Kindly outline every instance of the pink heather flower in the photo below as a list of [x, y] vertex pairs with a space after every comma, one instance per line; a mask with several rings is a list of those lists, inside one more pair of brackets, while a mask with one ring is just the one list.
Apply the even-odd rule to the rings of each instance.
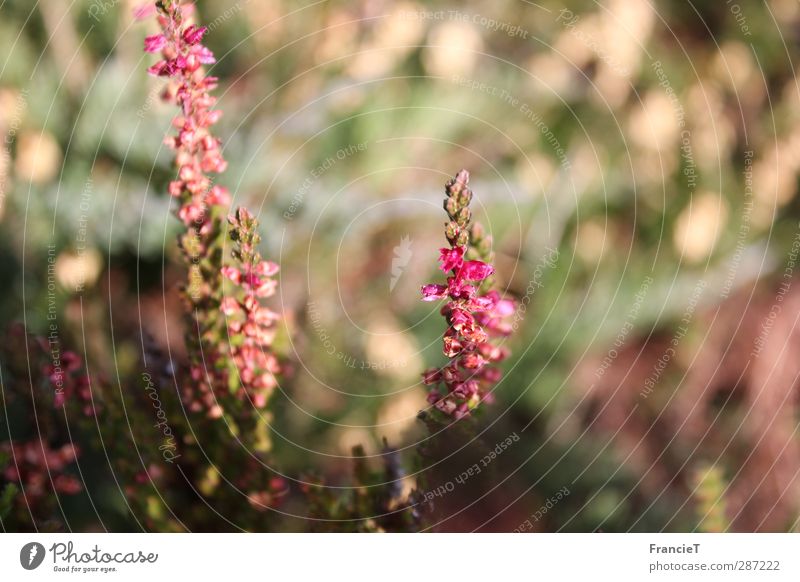
[[461, 268], [463, 263], [464, 247], [456, 247], [454, 248], [444, 248], [440, 249], [440, 256], [441, 270], [445, 272], [452, 271], [456, 271]]
[[448, 357], [452, 358], [459, 354], [463, 350], [464, 346], [458, 338], [454, 336], [445, 336], [443, 339], [443, 353]]
[[228, 317], [232, 316], [241, 312], [241, 308], [238, 302], [235, 298], [231, 297], [225, 297], [221, 302], [220, 309], [224, 315]]
[[230, 234], [234, 242], [234, 257], [241, 267], [221, 267], [222, 275], [234, 283], [237, 289], [233, 294], [226, 294], [221, 303], [221, 309], [226, 316], [229, 334], [242, 336], [242, 341], [231, 345], [231, 358], [236, 367], [239, 377], [252, 404], [257, 408], [263, 408], [277, 385], [275, 377], [281, 370], [278, 360], [271, 352], [278, 315], [261, 304], [259, 298], [273, 295], [278, 282], [272, 277], [280, 270], [276, 263], [263, 260], [255, 248], [260, 240], [256, 230], [257, 221], [246, 209], [240, 208], [235, 216], [229, 216]]
[[166, 37], [162, 34], [156, 34], [158, 35], [147, 36], [144, 41], [144, 50], [149, 53], [153, 53], [161, 51], [165, 47], [167, 43]]
[[437, 369], [428, 369], [423, 374], [423, 384], [428, 385], [435, 384], [441, 381], [442, 376], [442, 372]]
[[423, 374], [423, 383], [432, 387], [428, 395], [428, 402], [445, 415], [461, 418], [470, 414], [482, 401], [491, 399], [490, 387], [500, 380], [500, 371], [491, 365], [504, 359], [508, 354], [507, 350], [489, 343], [490, 337], [508, 335], [512, 328], [504, 319], [516, 310], [512, 301], [503, 298], [494, 290], [481, 293], [477, 287], [468, 283], [484, 281], [494, 273], [494, 268], [486, 262], [479, 260], [463, 261], [470, 244], [470, 215], [468, 207], [472, 194], [468, 187], [469, 174], [463, 169], [446, 186], [447, 197], [445, 208], [450, 218], [446, 228], [446, 234], [451, 247], [440, 249], [439, 259], [442, 271], [454, 273], [447, 280], [447, 285], [433, 284], [424, 285], [421, 290], [423, 301], [449, 299], [441, 311], [449, 326], [443, 337], [443, 354], [450, 360], [442, 369], [428, 369]]
[[82, 486], [79, 480], [72, 476], [65, 475], [61, 474], [56, 476], [53, 481], [55, 491], [68, 495], [73, 495], [82, 491]]
[[184, 40], [187, 44], [194, 45], [200, 42], [207, 31], [207, 27], [203, 26], [202, 27], [198, 27], [194, 25], [191, 25], [185, 29], [182, 36]]
[[462, 308], [455, 308], [450, 311], [450, 321], [453, 328], [457, 330], [461, 329], [465, 325], [474, 325], [474, 319], [472, 315], [469, 311]]
[[271, 261], [262, 261], [254, 267], [253, 271], [259, 275], [266, 277], [271, 277], [277, 274], [279, 270], [279, 266], [275, 263]]
[[457, 276], [448, 278], [448, 285], [447, 289], [448, 293], [452, 299], [470, 299], [475, 295], [476, 291], [475, 287], [468, 284], [462, 276]]
[[183, 221], [186, 226], [190, 227], [195, 224], [203, 222], [203, 220], [206, 210], [205, 206], [197, 203], [193, 201], [181, 207], [178, 211], [179, 218]]
[[60, 360], [62, 365], [67, 372], [73, 372], [81, 368], [82, 364], [80, 357], [74, 352], [70, 351], [66, 351], [62, 353]]
[[471, 281], [481, 281], [493, 274], [494, 270], [492, 266], [477, 260], [471, 260], [473, 261], [468, 261], [463, 264], [460, 275], [465, 279]]
[[206, 198], [206, 202], [211, 206], [229, 206], [231, 199], [228, 190], [215, 184], [211, 189]]
[[261, 277], [254, 271], [259, 270], [266, 270], [266, 268], [259, 265], [251, 267], [250, 272], [246, 273], [242, 279], [242, 288], [253, 293], [259, 297], [268, 297], [274, 294], [277, 283], [276, 281], [267, 277]]
[[241, 281], [241, 272], [237, 269], [233, 267], [227, 266], [223, 266], [221, 270], [222, 275], [234, 283], [234, 284], [239, 285]]
[[213, 108], [217, 100], [208, 93], [217, 85], [217, 78], [206, 76], [200, 66], [215, 62], [212, 52], [200, 43], [208, 28], [182, 24], [189, 8], [178, 3], [166, 3], [159, 14], [158, 20], [163, 32], [146, 37], [143, 48], [148, 52], [161, 52], [163, 58], [148, 69], [152, 75], [172, 78], [175, 85], [164, 92], [165, 99], [173, 102], [180, 107], [182, 115], [176, 117], [173, 124], [178, 130], [177, 135], [165, 142], [175, 150], [179, 177], [169, 184], [169, 194], [179, 199], [181, 207], [176, 213], [188, 227], [192, 222], [199, 232], [211, 218], [211, 213], [198, 211], [203, 207], [227, 206], [230, 200], [226, 190], [213, 184], [209, 174], [222, 173], [228, 165], [222, 156], [220, 141], [210, 133], [210, 127], [221, 118], [221, 112]]
[[421, 287], [422, 288], [423, 301], [433, 301], [442, 299], [447, 296], [448, 287], [443, 285], [433, 284], [428, 284]]
[[28, 505], [35, 505], [52, 495], [52, 491], [69, 495], [78, 493], [83, 489], [79, 480], [63, 473], [67, 465], [75, 461], [80, 452], [73, 444], [67, 444], [57, 448], [51, 448], [43, 441], [36, 439], [22, 443], [9, 442], [0, 444], [0, 450], [10, 456], [11, 462], [3, 472], [3, 477], [9, 481], [19, 482], [25, 490], [25, 500]]

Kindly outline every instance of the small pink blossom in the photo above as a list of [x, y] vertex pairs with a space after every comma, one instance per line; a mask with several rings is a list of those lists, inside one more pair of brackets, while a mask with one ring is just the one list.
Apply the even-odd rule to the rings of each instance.
[[474, 323], [474, 319], [470, 312], [462, 308], [453, 308], [450, 313], [450, 322], [453, 327], [458, 330], [465, 325], [471, 325]]
[[225, 315], [229, 317], [233, 315], [237, 314], [241, 312], [241, 308], [238, 302], [232, 297], [224, 297], [220, 305], [220, 309]]
[[452, 299], [470, 299], [475, 295], [476, 291], [475, 287], [468, 284], [464, 278], [457, 276], [448, 278], [448, 293]]
[[464, 247], [456, 247], [454, 248], [444, 248], [440, 249], [440, 256], [441, 270], [445, 272], [451, 271], [455, 271], [461, 268], [463, 263]]
[[241, 272], [237, 269], [233, 267], [228, 266], [224, 266], [221, 270], [222, 275], [237, 285], [241, 284]]
[[73, 444], [65, 444], [58, 448], [52, 448], [42, 440], [37, 439], [23, 443], [9, 442], [0, 444], [0, 452], [4, 453], [15, 460], [1, 473], [6, 480], [20, 482], [25, 492], [25, 501], [28, 506], [35, 505], [55, 492], [70, 495], [78, 494], [82, 489], [81, 482], [73, 476], [63, 473], [68, 465], [76, 460], [80, 452]]
[[150, 75], [157, 76], [162, 76], [166, 75], [167, 65], [167, 61], [162, 60], [149, 67], [147, 70]]
[[216, 185], [211, 188], [209, 193], [206, 197], [206, 203], [210, 206], [226, 206], [230, 204], [230, 195], [227, 189]]
[[481, 281], [493, 274], [495, 268], [481, 261], [473, 260], [464, 263], [461, 269], [461, 274], [464, 279], [472, 281]]
[[460, 340], [456, 337], [452, 336], [445, 336], [443, 340], [444, 344], [443, 353], [448, 357], [454, 357], [460, 353], [464, 347]]
[[426, 370], [423, 374], [423, 383], [427, 385], [436, 384], [441, 381], [442, 377], [442, 373], [439, 369], [431, 368], [433, 369]]
[[192, 49], [192, 54], [196, 56], [201, 64], [212, 64], [217, 63], [213, 53], [207, 47], [200, 45], [195, 45]]
[[506, 317], [511, 315], [515, 313], [516, 309], [515, 302], [505, 299], [498, 301], [495, 305], [494, 314], [499, 317]]
[[448, 289], [445, 285], [432, 284], [428, 284], [421, 287], [423, 297], [423, 301], [433, 301], [442, 299], [446, 297]]
[[155, 35], [147, 36], [144, 41], [144, 51], [151, 53], [155, 53], [160, 51], [166, 46], [167, 42], [166, 37], [162, 34], [157, 34]]
[[271, 261], [262, 261], [254, 268], [254, 272], [261, 276], [267, 277], [271, 277], [275, 275], [279, 272], [279, 266], [275, 263]]
[[185, 29], [182, 36], [184, 41], [190, 45], [194, 45], [200, 42], [207, 31], [207, 27], [204, 26], [200, 27], [193, 25], [191, 25]]

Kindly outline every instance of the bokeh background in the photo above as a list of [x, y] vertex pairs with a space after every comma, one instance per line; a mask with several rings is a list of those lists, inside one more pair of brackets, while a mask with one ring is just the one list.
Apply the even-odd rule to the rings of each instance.
[[[499, 286], [521, 302], [496, 403], [480, 421], [489, 448], [511, 434], [521, 437], [497, 459], [492, 486], [478, 494], [459, 488], [446, 503], [449, 517], [433, 529], [568, 531], [691, 531], [723, 515], [726, 528], [743, 531], [796, 529], [800, 514], [798, 408], [800, 290], [795, 271], [800, 243], [797, 173], [800, 166], [800, 88], [796, 75], [800, 5], [794, 0], [708, 2], [617, 0], [606, 2], [476, 2], [223, 0], [197, 2], [200, 19], [211, 27], [206, 42], [219, 58], [210, 73], [220, 77], [221, 138], [230, 167], [221, 181], [262, 220], [263, 253], [282, 265], [276, 306], [286, 314], [280, 346], [295, 370], [275, 397], [271, 441], [276, 462], [288, 476], [313, 468], [335, 483], [346, 475], [353, 445], [376, 456], [384, 438], [400, 449], [409, 475], [415, 446], [426, 431], [415, 415], [427, 405], [418, 374], [441, 361], [439, 340], [444, 328], [435, 305], [419, 302], [419, 285], [436, 279], [437, 248], [443, 244], [442, 184], [460, 168], [470, 169], [477, 215], [494, 237]], [[0, 2], [0, 273], [0, 323], [23, 322], [30, 333], [47, 335], [49, 305], [56, 304], [60, 335], [121, 395], [138, 372], [144, 337], [179, 361], [185, 354], [178, 286], [184, 277], [166, 185], [172, 174], [170, 152], [161, 145], [174, 111], [158, 99], [164, 83], [145, 74], [152, 60], [140, 48], [156, 23], [134, 21], [129, 0]], [[63, 506], [72, 529], [136, 529], [112, 472], [89, 469], [107, 463], [100, 452], [81, 461], [93, 505], [77, 498]], [[24, 353], [25, 346], [7, 334], [6, 345]], [[56, 278], [55, 292], [48, 294], [48, 272]]]

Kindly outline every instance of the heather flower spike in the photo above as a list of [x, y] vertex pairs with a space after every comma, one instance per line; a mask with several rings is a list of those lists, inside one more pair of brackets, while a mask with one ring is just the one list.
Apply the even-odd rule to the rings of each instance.
[[494, 269], [491, 264], [491, 239], [485, 235], [479, 223], [472, 221], [469, 206], [473, 194], [468, 185], [469, 173], [462, 169], [446, 186], [444, 208], [449, 216], [444, 232], [450, 247], [440, 249], [440, 263], [442, 271], [450, 274], [446, 284], [426, 284], [421, 289], [423, 302], [448, 299], [441, 312], [449, 324], [443, 339], [443, 353], [450, 361], [441, 369], [429, 369], [423, 373], [423, 383], [432, 387], [427, 400], [445, 415], [460, 418], [470, 414], [482, 401], [491, 399], [490, 389], [501, 377], [500, 371], [492, 365], [506, 358], [508, 351], [491, 343], [490, 338], [509, 335], [512, 327], [503, 319], [514, 313], [513, 301], [501, 298], [497, 291], [490, 290]]
[[178, 134], [166, 139], [166, 144], [176, 152], [177, 179], [169, 184], [169, 193], [179, 200], [180, 206], [177, 213], [186, 226], [206, 239], [212, 228], [211, 217], [214, 207], [226, 207], [231, 201], [226, 189], [212, 183], [211, 174], [220, 174], [228, 165], [221, 154], [221, 141], [213, 135], [210, 129], [221, 117], [221, 112], [213, 109], [216, 99], [209, 94], [216, 86], [216, 78], [206, 76], [201, 64], [213, 62], [213, 54], [199, 42], [207, 28], [193, 25], [184, 26], [184, 12], [179, 3], [164, 0], [158, 3], [158, 19], [162, 33], [145, 37], [144, 48], [145, 52], [161, 52], [163, 58], [148, 69], [151, 74], [170, 78], [170, 83], [163, 95], [165, 100], [175, 103], [182, 112], [172, 122]]
[[[270, 349], [277, 315], [260, 305], [259, 300], [275, 292], [277, 265], [262, 260], [257, 250], [257, 222], [247, 210], [241, 209], [230, 220], [230, 234], [235, 244], [232, 266], [223, 266], [223, 233], [231, 199], [228, 189], [214, 183], [213, 175], [223, 173], [228, 165], [221, 152], [221, 142], [210, 129], [221, 118], [221, 111], [214, 109], [217, 100], [210, 93], [217, 85], [217, 78], [206, 75], [202, 65], [215, 63], [214, 54], [201, 43], [208, 28], [187, 22], [193, 6], [173, 0], [159, 0], [156, 4], [160, 33], [144, 38], [145, 52], [160, 52], [162, 58], [147, 70], [153, 75], [168, 78], [169, 83], [163, 94], [164, 99], [178, 106], [180, 113], [172, 120], [176, 133], [164, 141], [175, 152], [176, 177], [169, 184], [168, 191], [178, 202], [176, 214], [187, 230], [179, 240], [189, 272], [184, 296], [190, 321], [187, 337], [191, 355], [191, 375], [194, 385], [184, 388], [184, 397], [192, 411], [205, 410], [209, 417], [218, 418], [223, 414], [222, 402], [231, 394], [238, 399], [247, 394], [258, 409], [264, 407], [275, 384], [274, 376], [280, 369]], [[223, 279], [229, 279], [236, 288], [233, 295], [225, 295], [223, 288]]]
[[241, 267], [225, 267], [222, 274], [238, 288], [238, 293], [226, 296], [222, 302], [222, 309], [227, 318], [228, 330], [231, 335], [243, 337], [241, 343], [232, 344], [231, 356], [244, 385], [246, 393], [258, 409], [264, 407], [277, 384], [275, 376], [280, 370], [278, 360], [270, 351], [275, 332], [275, 324], [279, 318], [277, 314], [261, 305], [259, 298], [274, 295], [277, 283], [272, 277], [278, 272], [278, 264], [263, 260], [256, 248], [260, 240], [256, 230], [257, 222], [245, 208], [240, 208], [235, 216], [229, 217], [230, 235], [235, 244], [234, 256]]

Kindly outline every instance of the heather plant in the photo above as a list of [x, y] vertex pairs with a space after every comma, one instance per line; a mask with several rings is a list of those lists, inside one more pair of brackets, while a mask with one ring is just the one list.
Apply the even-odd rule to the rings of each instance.
[[[286, 483], [271, 469], [268, 402], [282, 368], [272, 349], [278, 315], [261, 303], [275, 292], [278, 265], [262, 259], [259, 250], [258, 220], [244, 207], [230, 213], [231, 196], [228, 190], [214, 181], [226, 168], [219, 139], [210, 131], [221, 115], [210, 92], [217, 86], [217, 79], [206, 74], [203, 66], [215, 63], [212, 52], [200, 43], [207, 29], [191, 22], [193, 5], [166, 1], [157, 3], [157, 19], [161, 32], [147, 37], [144, 42], [145, 52], [160, 52], [162, 58], [148, 69], [151, 74], [169, 80], [162, 97], [180, 109], [173, 121], [176, 133], [165, 140], [174, 153], [176, 176], [169, 184], [168, 192], [177, 202], [175, 213], [185, 228], [178, 241], [188, 272], [182, 294], [186, 308], [186, 340], [189, 363], [188, 374], [177, 373], [182, 399], [189, 412], [206, 417], [210, 424], [192, 415], [189, 425], [178, 416], [173, 424], [191, 446], [182, 462], [195, 473], [200, 493], [224, 505], [245, 501], [256, 510], [251, 518], [241, 521], [254, 529], [265, 529], [262, 513], [279, 502], [286, 492]], [[202, 437], [193, 436], [200, 429]]]
[[244, 390], [240, 391], [256, 408], [263, 409], [277, 384], [275, 377], [280, 371], [278, 360], [271, 351], [278, 314], [261, 304], [260, 299], [273, 296], [278, 282], [272, 277], [278, 272], [278, 264], [263, 260], [257, 249], [260, 239], [257, 231], [258, 223], [246, 208], [239, 208], [235, 216], [229, 217], [231, 239], [234, 243], [233, 255], [239, 267], [229, 266], [222, 268], [222, 273], [237, 289], [236, 293], [226, 294], [222, 301], [221, 309], [227, 319], [227, 327], [230, 344], [230, 356], [236, 369], [228, 371], [230, 376], [240, 378]]
[[[86, 453], [105, 462], [137, 526], [151, 530], [281, 529], [280, 519], [272, 509], [286, 502], [307, 519], [306, 528], [318, 531], [413, 531], [423, 527], [429, 504], [409, 483], [422, 484], [427, 445], [420, 446], [413, 479], [406, 474], [401, 453], [384, 440], [379, 463], [370, 460], [362, 446], [354, 447], [350, 477], [326, 476], [312, 470], [293, 480], [277, 470], [272, 452], [270, 400], [287, 368], [273, 348], [281, 316], [264, 303], [276, 293], [279, 266], [261, 256], [258, 219], [245, 208], [231, 209], [231, 193], [216, 181], [228, 166], [212, 128], [222, 116], [211, 93], [218, 84], [203, 68], [215, 62], [212, 52], [201, 43], [208, 29], [193, 22], [193, 5], [164, 0], [135, 11], [140, 20], [155, 15], [160, 32], [145, 37], [144, 51], [161, 55], [149, 74], [167, 81], [160, 95], [179, 109], [164, 143], [174, 152], [174, 175], [166, 187], [181, 227], [178, 244], [186, 274], [179, 291], [185, 308], [185, 361], [166, 354], [145, 331], [142, 341], [141, 373], [117, 376], [117, 391], [103, 378], [90, 376], [76, 352], [60, 350], [60, 339], [32, 338], [17, 326], [9, 334], [36, 347], [34, 370], [11, 349], [3, 357], [6, 381], [21, 389], [8, 392], [9, 405], [26, 409], [24, 428], [8, 426], [8, 434], [31, 436], [0, 444], [0, 518], [35, 529], [47, 522], [58, 528], [61, 497], [81, 494], [80, 458]], [[447, 299], [441, 311], [447, 323], [443, 351], [449, 363], [423, 374], [438, 421], [460, 420], [475, 413], [482, 402], [490, 402], [501, 373], [496, 365], [507, 356], [507, 350], [494, 342], [510, 333], [504, 320], [513, 310], [513, 303], [494, 290], [492, 240], [471, 217], [469, 175], [464, 169], [446, 184], [446, 236], [449, 246], [440, 250], [441, 269], [448, 274], [447, 283], [423, 286], [424, 301]], [[185, 503], [198, 496], [215, 509], [212, 513]], [[24, 394], [26, 373], [40, 392]], [[237, 516], [234, 526], [226, 515]], [[461, 435], [461, 427], [449, 431]]]
[[[259, 305], [261, 299], [274, 293], [277, 264], [261, 260], [255, 247], [258, 243], [257, 220], [243, 208], [228, 219], [231, 197], [228, 190], [215, 182], [214, 176], [226, 171], [227, 163], [221, 154], [221, 142], [210, 130], [221, 116], [221, 111], [213, 108], [217, 100], [210, 93], [217, 85], [217, 78], [205, 74], [203, 66], [216, 62], [213, 53], [200, 42], [208, 29], [190, 22], [193, 5], [170, 0], [157, 2], [157, 19], [162, 32], [147, 37], [144, 42], [145, 52], [161, 54], [161, 59], [149, 68], [150, 74], [169, 79], [162, 98], [178, 106], [180, 112], [172, 121], [177, 133], [166, 138], [165, 143], [174, 150], [177, 175], [169, 184], [169, 193], [178, 203], [175, 213], [186, 229], [178, 240], [189, 272], [183, 292], [188, 319], [186, 337], [191, 360], [191, 382], [185, 383], [184, 398], [191, 411], [202, 411], [212, 418], [220, 418], [226, 408], [238, 408], [235, 401], [246, 399], [255, 408], [263, 410], [276, 383], [274, 375], [281, 369], [270, 351], [277, 314]], [[235, 245], [232, 265], [222, 266], [227, 232]], [[240, 291], [225, 295], [222, 274]]]
[[[495, 268], [486, 261], [491, 259], [491, 242], [478, 222], [473, 223], [471, 211], [469, 207], [473, 194], [469, 186], [469, 173], [462, 169], [446, 186], [445, 210], [449, 219], [445, 226], [445, 235], [450, 246], [440, 249], [440, 270], [450, 274], [446, 284], [429, 284], [422, 287], [423, 301], [448, 300], [440, 310], [448, 325], [443, 338], [443, 353], [449, 360], [445, 367], [428, 369], [423, 375], [424, 383], [432, 387], [427, 399], [441, 414], [460, 419], [477, 409], [481, 402], [490, 402], [494, 399], [491, 389], [500, 379], [501, 373], [495, 364], [505, 359], [509, 353], [507, 349], [492, 342], [492, 338], [510, 335], [511, 327], [504, 319], [514, 313], [513, 301], [502, 298], [496, 290], [491, 289], [491, 277]], [[486, 260], [466, 259], [470, 255], [474, 255]]]
[[[435, 5], [366, 0], [304, 4], [263, 0], [229, 3], [153, 0], [131, 13], [129, 2], [7, 2], [0, 7], [0, 42], [7, 57], [0, 73], [0, 269], [4, 276], [0, 323], [24, 319], [26, 327], [5, 332], [0, 350], [0, 528], [7, 530], [373, 531], [515, 529], [567, 484], [571, 494], [530, 524], [536, 531], [649, 530], [768, 531], [798, 529], [797, 351], [797, 147], [796, 84], [781, 36], [800, 27], [800, 12], [790, 0], [749, 7], [619, 1], [609, 11], [592, 4], [562, 12], [524, 3], [466, 4], [451, 12]], [[460, 172], [446, 187], [444, 242], [427, 174], [464, 165], [476, 173]], [[520, 23], [516, 34], [483, 23]], [[512, 434], [521, 442], [495, 454]]]
[[[100, 401], [92, 397], [91, 383], [80, 357], [73, 351], [64, 349], [62, 341], [54, 337], [39, 337], [28, 335], [20, 325], [14, 325], [5, 332], [7, 341], [0, 352], [0, 361], [3, 365], [3, 400], [5, 433], [16, 435], [12, 441], [0, 442], [0, 518], [21, 530], [56, 530], [62, 518], [61, 503], [65, 498], [79, 494], [83, 489], [82, 478], [76, 465], [82, 451], [73, 439], [72, 430], [87, 430], [94, 421], [94, 414], [101, 410]], [[27, 357], [15, 350], [20, 345], [28, 346]]]
[[[151, 74], [168, 79], [161, 96], [180, 109], [166, 144], [174, 151], [175, 175], [168, 186], [182, 230], [178, 242], [187, 274], [180, 291], [185, 307], [185, 356], [168, 354], [144, 331], [139, 369], [118, 373], [113, 382], [89, 372], [75, 352], [62, 349], [63, 339], [56, 329], [48, 338], [29, 337], [19, 325], [11, 330], [0, 360], [4, 399], [6, 434], [14, 438], [0, 444], [0, 520], [11, 529], [62, 529], [67, 521], [61, 502], [66, 496], [79, 497], [88, 481], [106, 477], [123, 496], [122, 505], [137, 528], [159, 531], [218, 530], [234, 527], [228, 516], [234, 516], [236, 528], [262, 531], [276, 528], [277, 522], [269, 510], [283, 501], [289, 486], [271, 467], [267, 404], [282, 369], [272, 349], [278, 315], [261, 303], [275, 292], [277, 265], [260, 257], [258, 223], [246, 209], [230, 210], [230, 193], [214, 180], [226, 167], [219, 140], [210, 131], [220, 114], [210, 93], [217, 83], [201, 67], [213, 62], [213, 55], [200, 42], [206, 30], [191, 23], [192, 6], [174, 2], [158, 2], [156, 16], [161, 32], [144, 39], [146, 52], [161, 52], [162, 59], [150, 68]], [[89, 490], [79, 502], [97, 512]], [[137, 9], [139, 19], [153, 15], [153, 9]], [[14, 348], [27, 346], [24, 355]]]
[[[169, 183], [169, 194], [178, 200], [176, 215], [186, 227], [178, 242], [189, 271], [183, 293], [188, 315], [187, 347], [191, 357], [190, 376], [182, 393], [190, 411], [203, 413], [210, 419], [224, 418], [225, 428], [211, 427], [216, 439], [225, 440], [228, 434], [254, 450], [256, 456], [225, 453], [203, 473], [199, 488], [203, 494], [212, 498], [220, 489], [220, 475], [239, 475], [232, 484], [258, 513], [278, 504], [288, 491], [286, 481], [268, 469], [270, 443], [267, 433], [270, 416], [266, 408], [282, 367], [272, 349], [279, 315], [261, 303], [276, 292], [278, 265], [263, 259], [259, 251], [258, 221], [246, 208], [240, 208], [224, 221], [231, 198], [227, 190], [215, 183], [210, 175], [224, 172], [226, 165], [220, 151], [220, 141], [210, 133], [210, 128], [221, 116], [208, 92], [216, 86], [216, 79], [206, 76], [201, 65], [215, 62], [210, 51], [199, 43], [207, 29], [188, 22], [192, 9], [177, 2], [159, 2], [157, 18], [162, 32], [145, 38], [146, 52], [161, 52], [162, 59], [149, 69], [151, 74], [170, 79], [163, 98], [180, 106], [181, 114], [172, 121], [178, 133], [165, 141], [175, 152], [177, 178]], [[356, 462], [351, 498], [311, 478], [301, 489], [309, 503], [310, 523], [351, 521], [359, 530], [408, 529], [411, 524], [404, 515], [410, 506], [397, 487], [401, 478], [398, 454], [387, 449], [383, 481], [372, 475], [361, 460]], [[232, 247], [230, 262], [223, 257], [226, 235]], [[243, 520], [263, 530], [264, 521]], [[137, 478], [142, 483], [153, 477], [147, 472]], [[372, 520], [369, 515], [385, 515]]]
[[[745, 145], [725, 112], [741, 107], [744, 119], [761, 119], [766, 96], [790, 111], [792, 87], [774, 59], [764, 59], [765, 87], [735, 105], [719, 61], [703, 90], [720, 113], [709, 115], [673, 54], [639, 71], [632, 65], [610, 101], [588, 98], [594, 87], [610, 88], [606, 61], [580, 49], [579, 83], [557, 62], [560, 54], [474, 27], [477, 22], [411, 18], [408, 9], [367, 2], [305, 8], [263, 23], [263, 5], [245, 2], [229, 11], [201, 1], [206, 29], [191, 3], [163, 0], [135, 9], [140, 27], [125, 28], [129, 7], [114, 3], [88, 37], [87, 55], [102, 48], [116, 66], [100, 68], [72, 137], [61, 134], [79, 96], [73, 68], [55, 63], [69, 89], [53, 92], [54, 123], [41, 116], [51, 70], [45, 55], [33, 93], [6, 75], [0, 79], [0, 126], [12, 139], [0, 164], [0, 177], [17, 180], [0, 201], [0, 220], [26, 219], [22, 266], [29, 266], [43, 240], [52, 243], [59, 337], [40, 337], [49, 324], [34, 302], [24, 315], [35, 336], [13, 328], [0, 350], [4, 418], [0, 419], [0, 525], [9, 530], [107, 528], [164, 531], [388, 531], [513, 529], [568, 482], [571, 494], [532, 529], [694, 528], [706, 531], [782, 527], [794, 510], [797, 450], [792, 437], [796, 369], [786, 357], [795, 338], [789, 315], [800, 303], [787, 271], [779, 289], [738, 295], [752, 243], [765, 236], [792, 250], [796, 225], [745, 202], [742, 220], [714, 221], [737, 207], [727, 190], [702, 180], [698, 204], [679, 194], [660, 209], [664, 188], [680, 193], [686, 178], [707, 173], [706, 147], [685, 159], [688, 140], [712, 144], [705, 118], [721, 122], [720, 176], [737, 176], [744, 147], [744, 181], [770, 185], [765, 173], [790, 146], [791, 122], [778, 135], [751, 133]], [[475, 218], [476, 202], [466, 169], [446, 183], [439, 278], [427, 278], [435, 263], [415, 254], [440, 232], [418, 208], [420, 185], [396, 175], [429, 163], [458, 168], [464, 154], [455, 143], [468, 143], [503, 179], [486, 184], [493, 236]], [[45, 31], [61, 55], [66, 29], [82, 20], [54, 17], [53, 3], [39, 3], [21, 36], [31, 47]], [[557, 79], [570, 107], [547, 96], [522, 73], [480, 59], [497, 50]], [[487, 139], [484, 126], [448, 116], [458, 106], [480, 102], [484, 119], [514, 139], [514, 148]], [[341, 309], [364, 334], [345, 325], [317, 332], [309, 304], [333, 306], [335, 285]], [[236, 79], [225, 99], [226, 116], [246, 119], [222, 144], [216, 74]], [[142, 38], [154, 80], [119, 91], [119, 71], [134, 72]], [[98, 259], [94, 274], [75, 292], [63, 281], [84, 250]], [[713, 301], [698, 268], [704, 260], [728, 279], [722, 296]], [[647, 135], [647, 117], [669, 120], [678, 104], [687, 137], [656, 124], [658, 141]], [[3, 39], [27, 16], [24, 3], [12, 0], [0, 23]], [[164, 142], [172, 158], [168, 167], [155, 159], [163, 110], [175, 115]], [[213, 43], [246, 42], [260, 50], [233, 50], [220, 64], [205, 43], [213, 30]], [[426, 146], [390, 148], [408, 127], [431, 132]], [[623, 176], [605, 180], [606, 168], [630, 167], [643, 175], [626, 197]], [[681, 288], [702, 277], [703, 298], [687, 312]], [[709, 342], [694, 334], [707, 323], [705, 301], [721, 307]], [[573, 30], [540, 30], [556, 47], [577, 46]], [[442, 58], [444, 48], [479, 46], [477, 61]], [[602, 167], [593, 168], [586, 134], [603, 134]], [[541, 266], [536, 249], [555, 246], [568, 260]], [[718, 52], [723, 60], [749, 59], [732, 41]], [[43, 283], [24, 273], [24, 296], [35, 298]], [[107, 252], [100, 242], [108, 214], [114, 230]], [[724, 247], [734, 241], [741, 253], [723, 265]], [[513, 21], [515, 8], [492, 7], [500, 20]], [[267, 192], [269, 204], [252, 213], [255, 193]], [[671, 340], [680, 343], [668, 365], [660, 360]], [[622, 331], [604, 327], [624, 307]], [[584, 25], [593, 28], [603, 12], [587, 9]], [[653, 154], [664, 155], [663, 176], [654, 176]], [[415, 364], [406, 369], [387, 365], [396, 354]], [[669, 320], [693, 319], [670, 337]], [[751, 346], [766, 316], [775, 325]], [[162, 195], [141, 199], [151, 179]], [[118, 104], [108, 120], [97, 102]], [[607, 136], [620, 128], [632, 147]], [[382, 203], [362, 208], [364, 191]], [[58, 217], [48, 217], [52, 200], [61, 200]], [[403, 204], [399, 212], [384, 212], [383, 202]], [[630, 99], [629, 86], [641, 87], [642, 100]], [[791, 211], [789, 190], [776, 208]], [[162, 231], [179, 234], [162, 249]], [[631, 243], [629, 256], [607, 249]], [[300, 281], [307, 256], [309, 286]], [[776, 19], [798, 23], [785, 9]], [[660, 236], [673, 231], [673, 250]], [[326, 248], [316, 258], [317, 235]], [[519, 365], [507, 365], [511, 347]], [[17, 243], [15, 227], [3, 234]], [[607, 356], [599, 367], [591, 353]]]

